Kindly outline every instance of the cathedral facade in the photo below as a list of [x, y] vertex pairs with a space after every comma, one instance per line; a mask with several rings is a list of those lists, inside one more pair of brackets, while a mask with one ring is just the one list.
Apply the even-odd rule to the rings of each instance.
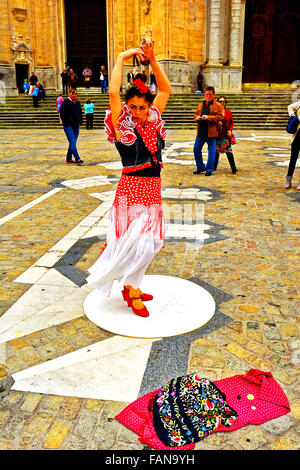
[[[164, 68], [171, 82], [173, 93], [194, 92], [197, 88], [197, 75], [201, 67], [205, 84], [215, 86], [217, 91], [239, 91], [245, 86], [289, 86], [300, 77], [300, 0], [140, 0], [131, 3], [119, 0], [1, 0], [0, 74], [6, 85], [7, 94], [21, 93], [24, 77], [29, 78], [32, 70], [47, 90], [61, 90], [61, 73], [66, 62], [76, 73], [81, 83], [83, 69], [87, 66], [93, 70], [92, 86], [98, 86], [100, 65], [104, 65], [110, 74], [116, 58], [121, 51], [138, 46], [143, 37], [154, 39], [156, 56]], [[124, 82], [126, 72], [135, 65], [129, 62], [124, 69]]]

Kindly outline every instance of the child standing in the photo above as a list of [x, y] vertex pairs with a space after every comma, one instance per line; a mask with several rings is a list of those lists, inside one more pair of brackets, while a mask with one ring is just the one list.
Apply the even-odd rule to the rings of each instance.
[[93, 129], [93, 119], [94, 105], [91, 101], [90, 98], [87, 98], [85, 103], [84, 106], [86, 121], [86, 129]]
[[28, 79], [24, 79], [23, 88], [24, 94], [28, 95], [29, 90], [29, 86]]

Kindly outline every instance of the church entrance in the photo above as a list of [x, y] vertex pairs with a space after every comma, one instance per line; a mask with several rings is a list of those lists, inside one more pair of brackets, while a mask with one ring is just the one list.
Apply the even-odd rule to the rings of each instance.
[[263, 83], [267, 84], [276, 83], [291, 83], [296, 80], [300, 79], [300, 0], [247, 0], [246, 5], [245, 22], [244, 58], [243, 83]]
[[29, 82], [29, 68], [28, 64], [17, 64], [19, 63], [15, 64], [16, 76], [16, 82], [19, 93], [24, 93], [23, 87], [24, 79], [28, 79]]
[[102, 64], [107, 68], [107, 38], [106, 15], [106, 0], [65, 0], [66, 35], [67, 51], [67, 61], [70, 67], [77, 74], [78, 78], [77, 86], [84, 86], [84, 82], [82, 72], [87, 65], [93, 72], [91, 82], [91, 86], [99, 86], [99, 71]]

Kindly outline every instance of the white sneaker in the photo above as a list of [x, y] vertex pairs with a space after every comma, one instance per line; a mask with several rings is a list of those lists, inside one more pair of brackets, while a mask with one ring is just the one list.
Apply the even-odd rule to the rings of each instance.
[[296, 188], [297, 191], [300, 191], [300, 179], [299, 182]]
[[285, 190], [286, 189], [287, 189], [291, 188], [292, 184], [292, 176], [286, 176]]

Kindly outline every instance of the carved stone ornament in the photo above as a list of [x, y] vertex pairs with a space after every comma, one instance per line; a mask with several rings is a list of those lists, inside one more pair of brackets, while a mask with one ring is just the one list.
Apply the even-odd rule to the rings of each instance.
[[18, 8], [13, 8], [12, 12], [17, 21], [24, 22], [27, 16], [27, 11], [26, 9]]
[[14, 51], [14, 55], [12, 58], [12, 62], [15, 63], [19, 63], [32, 64], [33, 60], [31, 56], [32, 50], [29, 44], [29, 38], [26, 38], [26, 44], [23, 40], [23, 39], [22, 35], [19, 35], [19, 40], [18, 44], [16, 41], [16, 37], [12, 35], [12, 45], [11, 49]]

